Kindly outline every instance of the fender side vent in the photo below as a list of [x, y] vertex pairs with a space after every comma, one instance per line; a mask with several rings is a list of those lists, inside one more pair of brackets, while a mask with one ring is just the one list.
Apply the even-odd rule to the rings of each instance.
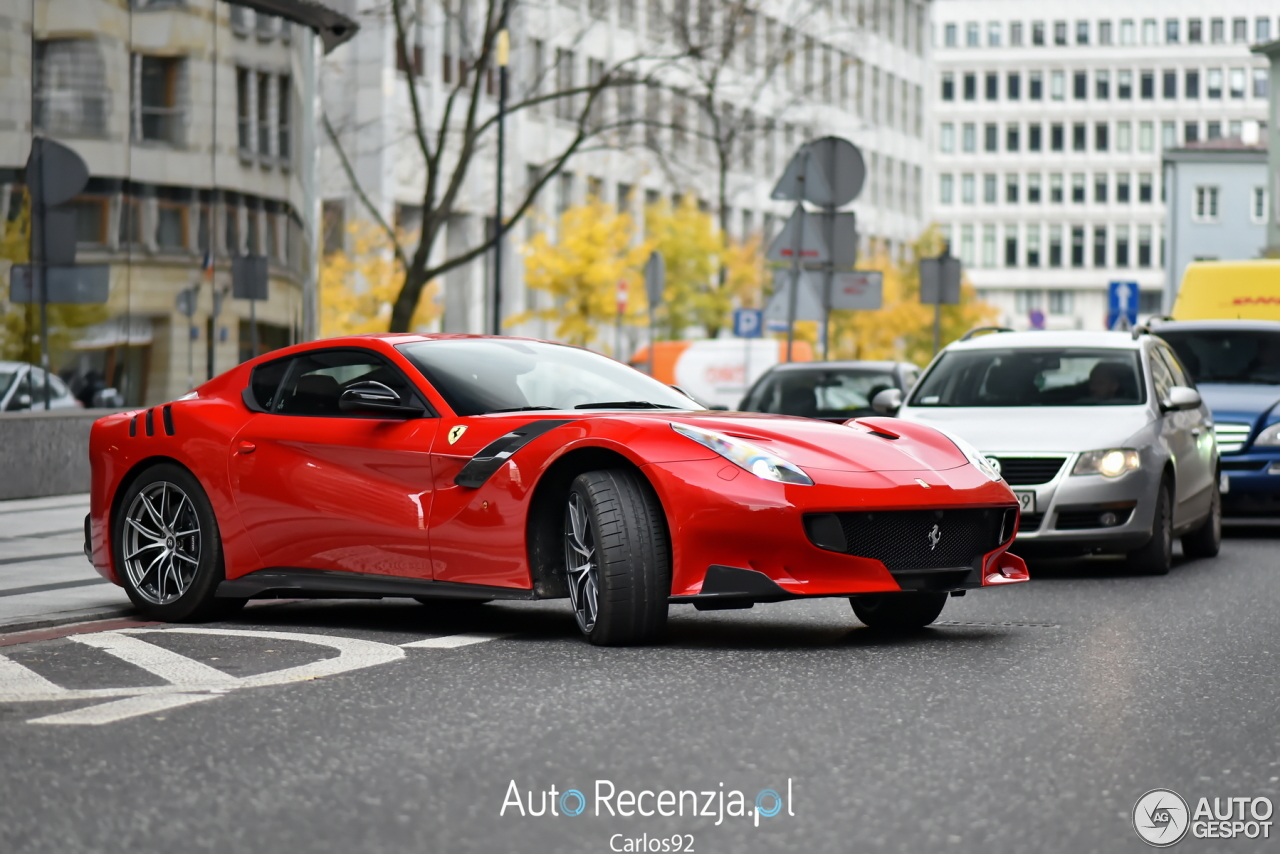
[[130, 438], [136, 437], [137, 433], [137, 423], [138, 419], [136, 414], [130, 419], [129, 434]]
[[148, 438], [154, 436], [154, 409], [148, 409], [145, 414], [145, 433]]
[[165, 433], [168, 437], [175, 435], [174, 424], [170, 405], [165, 405], [162, 409], [162, 419]]

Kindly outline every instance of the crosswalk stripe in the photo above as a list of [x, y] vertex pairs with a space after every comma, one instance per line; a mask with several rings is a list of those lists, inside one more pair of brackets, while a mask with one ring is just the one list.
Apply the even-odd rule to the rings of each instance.
[[34, 724], [67, 725], [101, 725], [143, 715], [152, 714], [216, 698], [219, 694], [168, 693], [138, 696], [29, 720]]
[[114, 632], [71, 636], [69, 640], [101, 650], [128, 663], [145, 670], [177, 687], [192, 688], [232, 687], [238, 685], [240, 680], [212, 667], [131, 636]]
[[452, 649], [504, 638], [511, 637], [512, 633], [463, 633], [454, 635], [426, 639], [399, 645], [403, 648]]
[[26, 667], [4, 656], [0, 656], [0, 683], [4, 694], [16, 700], [27, 698], [56, 699], [57, 695], [68, 693], [65, 689], [53, 683]]

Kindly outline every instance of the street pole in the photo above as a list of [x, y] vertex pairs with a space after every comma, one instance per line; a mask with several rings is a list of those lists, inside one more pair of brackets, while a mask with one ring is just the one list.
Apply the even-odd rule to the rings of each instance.
[[35, 168], [32, 172], [36, 178], [29, 190], [31, 197], [31, 280], [39, 299], [40, 345], [40, 365], [44, 372], [43, 396], [45, 409], [50, 410], [50, 386], [49, 377], [50, 359], [48, 349], [48, 311], [46, 262], [48, 243], [47, 237], [44, 182], [44, 152], [41, 137], [34, 137], [32, 143]]
[[786, 362], [791, 363], [794, 339], [794, 325], [796, 318], [798, 291], [802, 284], [802, 259], [805, 218], [804, 198], [805, 178], [809, 156], [809, 149], [807, 145], [801, 149], [801, 162], [797, 180], [799, 185], [797, 195], [796, 223], [797, 227], [793, 240], [792, 280], [788, 303]]
[[494, 285], [492, 334], [500, 336], [502, 325], [503, 237], [504, 233], [503, 212], [505, 145], [505, 120], [508, 85], [509, 38], [508, 27], [508, 14], [511, 0], [503, 0], [496, 50], [499, 81], [497, 123], [497, 166], [494, 235]]
[[941, 304], [940, 299], [935, 304], [933, 328], [933, 354], [936, 355], [940, 348], [940, 308]]
[[823, 265], [824, 278], [823, 295], [823, 361], [829, 360], [832, 293], [834, 277], [835, 237], [835, 229], [836, 209], [834, 205], [824, 206], [827, 227], [825, 237], [828, 249], [828, 259]]

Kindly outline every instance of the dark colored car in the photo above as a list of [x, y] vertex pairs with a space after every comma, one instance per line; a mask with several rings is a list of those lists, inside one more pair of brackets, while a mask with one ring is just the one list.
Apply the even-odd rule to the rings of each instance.
[[841, 423], [851, 418], [875, 415], [871, 401], [878, 393], [887, 389], [897, 389], [906, 394], [914, 385], [920, 374], [920, 369], [912, 363], [884, 361], [831, 361], [778, 364], [764, 373], [750, 389], [740, 405], [739, 410], [805, 417]]

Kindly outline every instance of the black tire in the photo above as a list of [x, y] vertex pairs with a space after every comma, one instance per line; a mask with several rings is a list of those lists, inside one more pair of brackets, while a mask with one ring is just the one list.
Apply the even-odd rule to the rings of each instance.
[[1149, 575], [1167, 575], [1171, 568], [1173, 536], [1172, 529], [1172, 505], [1171, 486], [1167, 477], [1161, 481], [1158, 491], [1151, 538], [1145, 546], [1128, 554], [1129, 567], [1136, 572]]
[[165, 463], [148, 468], [128, 488], [119, 501], [112, 523], [113, 562], [130, 601], [148, 617], [167, 622], [198, 622], [228, 617], [244, 606], [245, 600], [214, 598], [218, 586], [224, 579], [224, 561], [217, 521], [206, 494], [196, 478], [183, 467]]
[[592, 644], [613, 646], [643, 644], [659, 638], [666, 624], [671, 583], [670, 548], [665, 516], [654, 492], [638, 473], [622, 468], [581, 473], [570, 485], [564, 514], [565, 570], [577, 626]]
[[1222, 520], [1221, 498], [1215, 477], [1215, 482], [1211, 494], [1211, 506], [1209, 514], [1201, 526], [1181, 538], [1184, 555], [1190, 558], [1212, 558], [1219, 554], [1221, 544]]
[[929, 625], [937, 619], [946, 603], [948, 596], [947, 592], [903, 592], [894, 593], [867, 594], [850, 597], [851, 606], [858, 619], [870, 628], [898, 631], [919, 629]]

